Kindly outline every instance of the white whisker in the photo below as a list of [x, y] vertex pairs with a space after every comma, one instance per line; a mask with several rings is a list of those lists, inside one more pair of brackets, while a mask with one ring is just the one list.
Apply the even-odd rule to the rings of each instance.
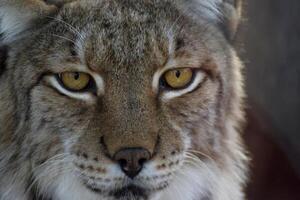
[[65, 21], [64, 20], [53, 17], [48, 16], [48, 18], [52, 19], [58, 22], [63, 24], [64, 25], [73, 33], [77, 36], [79, 37], [79, 39], [83, 41], [85, 38], [79, 31], [78, 29], [77, 29], [69, 23], [68, 23]]
[[50, 34], [56, 37], [58, 37], [65, 40], [70, 42], [75, 45], [76, 45], [76, 42], [73, 40], [69, 38], [55, 34]]

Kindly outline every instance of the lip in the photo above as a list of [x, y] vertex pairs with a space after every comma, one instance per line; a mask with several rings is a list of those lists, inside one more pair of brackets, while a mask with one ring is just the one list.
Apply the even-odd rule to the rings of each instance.
[[106, 181], [106, 179], [86, 176], [86, 175], [79, 173], [79, 179], [82, 186], [86, 188], [93, 193], [97, 194], [97, 195], [109, 197], [113, 199], [117, 199], [130, 200], [134, 199], [139, 200], [147, 200], [151, 195], [166, 189], [169, 185], [169, 180], [162, 180], [158, 181], [154, 175], [153, 179], [155, 183], [151, 182], [151, 179], [141, 178], [135, 179], [133, 180], [125, 177], [122, 179], [114, 180], [110, 181]]
[[102, 189], [96, 186], [89, 184], [86, 182], [82, 181], [83, 185], [90, 190], [95, 193], [103, 195], [103, 194], [114, 197], [117, 199], [122, 198], [120, 197], [127, 199], [124, 197], [129, 197], [127, 198], [132, 199], [132, 197], [137, 197], [135, 198], [139, 199], [138, 197], [142, 198], [143, 199], [147, 199], [148, 194], [147, 189], [131, 184], [127, 186], [120, 188], [109, 190]]
[[126, 198], [131, 199], [134, 197], [136, 197], [138, 200], [138, 197], [143, 199], [147, 199], [148, 194], [147, 194], [146, 190], [140, 187], [134, 185], [130, 185], [123, 188], [112, 191], [108, 194], [111, 196], [113, 196], [118, 199], [122, 197], [122, 198]]

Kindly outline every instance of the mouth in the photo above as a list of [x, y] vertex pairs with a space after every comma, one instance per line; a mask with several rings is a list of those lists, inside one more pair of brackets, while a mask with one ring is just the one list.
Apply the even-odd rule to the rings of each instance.
[[103, 178], [87, 176], [80, 174], [79, 176], [79, 180], [83, 187], [87, 188], [88, 190], [97, 195], [111, 199], [118, 200], [147, 200], [151, 198], [155, 195], [164, 190], [169, 186], [171, 178], [170, 177], [171, 175], [147, 177], [141, 177], [133, 180], [125, 177], [124, 178], [118, 177], [120, 178]]
[[148, 195], [145, 189], [142, 188], [134, 185], [129, 185], [129, 186], [116, 190], [110, 192], [109, 194], [117, 199], [126, 199], [130, 200], [135, 199], [142, 199], [146, 200], [148, 196]]
[[93, 192], [98, 194], [112, 197], [115, 199], [130, 200], [134, 199], [139, 200], [147, 200], [149, 196], [149, 192], [147, 192], [147, 190], [141, 187], [134, 185], [129, 185], [125, 187], [112, 190], [108, 191], [106, 189], [106, 191], [88, 184], [84, 184], [87, 188]]

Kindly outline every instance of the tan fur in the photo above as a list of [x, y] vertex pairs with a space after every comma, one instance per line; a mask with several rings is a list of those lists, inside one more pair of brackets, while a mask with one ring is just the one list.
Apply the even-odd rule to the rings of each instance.
[[[0, 16], [5, 24], [13, 17], [20, 22], [10, 27], [7, 23], [2, 30], [4, 37], [2, 43], [9, 46], [9, 55], [4, 72], [0, 77], [0, 189], [0, 200], [26, 200], [47, 198], [55, 200], [99, 199], [108, 200], [124, 199], [149, 200], [193, 200], [197, 199], [222, 200], [244, 200], [243, 187], [247, 178], [247, 158], [239, 134], [244, 117], [243, 112], [243, 80], [241, 75], [242, 65], [230, 43], [235, 34], [241, 11], [231, 1], [211, 0], [207, 1], [195, 0], [136, 0], [120, 1], [116, 0], [104, 1], [97, 0], [51, 1], [15, 0], [0, 2]], [[164, 69], [169, 64], [173, 68], [192, 67], [205, 78], [191, 91], [169, 99], [162, 98], [168, 92], [153, 81], [156, 74]], [[95, 77], [102, 77], [97, 84], [104, 89], [94, 94], [68, 94], [55, 83], [54, 75], [66, 71], [77, 71], [78, 67]], [[112, 157], [122, 148], [143, 148], [151, 152], [151, 160], [147, 162], [139, 175], [132, 180], [125, 176]], [[133, 185], [141, 187], [143, 194], [138, 194], [125, 187]], [[5, 11], [9, 8], [20, 12], [16, 17]], [[21, 20], [24, 12], [29, 20]], [[28, 16], [27, 9], [31, 10], [32, 14]], [[8, 35], [15, 31], [16, 35]]]

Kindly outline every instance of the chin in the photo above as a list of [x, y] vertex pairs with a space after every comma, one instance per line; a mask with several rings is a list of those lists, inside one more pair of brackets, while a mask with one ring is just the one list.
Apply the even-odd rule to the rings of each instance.
[[[93, 185], [86, 184], [85, 182], [81, 181], [75, 177], [69, 176], [64, 176], [57, 180], [56, 186], [52, 187], [56, 196], [52, 196], [52, 200], [157, 200], [160, 195], [167, 187], [163, 189], [155, 191], [140, 185], [135, 185], [130, 183], [125, 186], [116, 186], [112, 188], [108, 188], [104, 189]], [[51, 193], [51, 191], [47, 191]]]

